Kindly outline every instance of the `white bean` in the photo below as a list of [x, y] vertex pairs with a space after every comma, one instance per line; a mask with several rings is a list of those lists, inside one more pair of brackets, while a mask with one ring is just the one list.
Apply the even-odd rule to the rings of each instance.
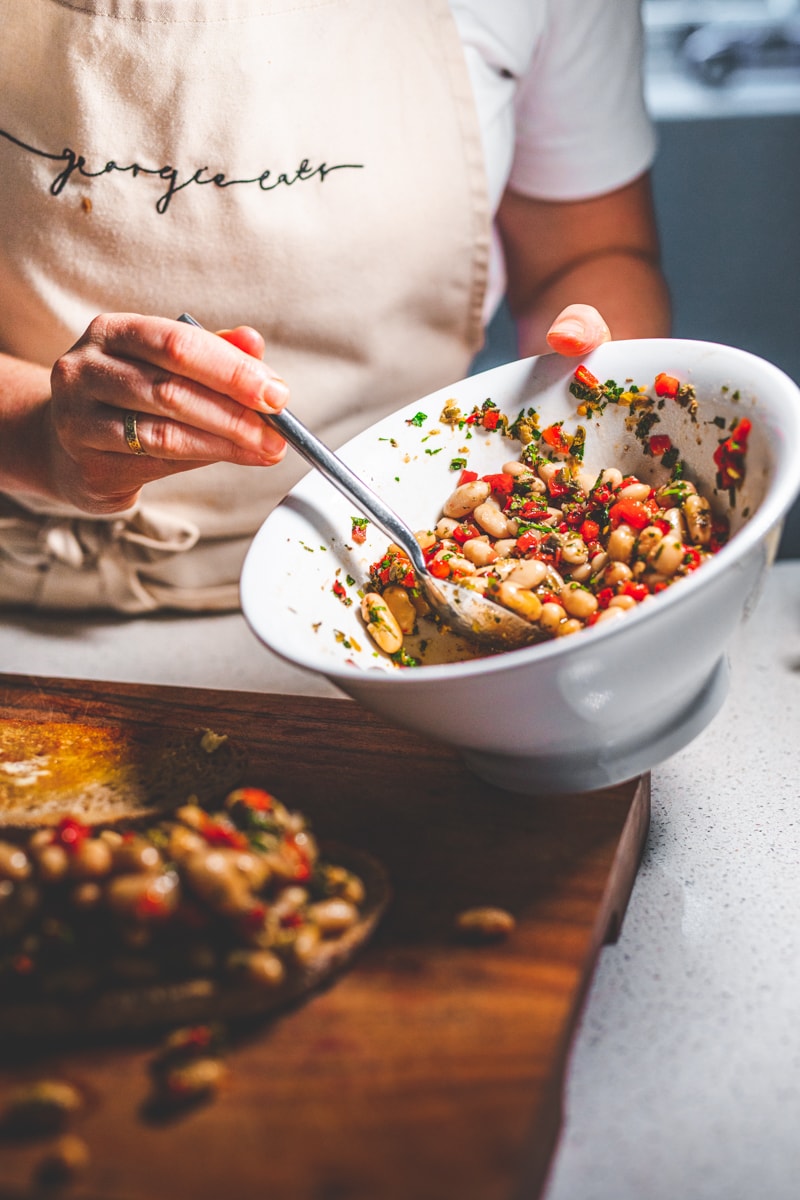
[[417, 615], [407, 590], [399, 584], [387, 586], [382, 594], [403, 635], [412, 633], [416, 625]]
[[543, 610], [543, 606], [538, 596], [532, 590], [521, 587], [517, 584], [506, 580], [500, 584], [497, 590], [497, 599], [505, 607], [526, 619], [535, 622], [539, 619]]
[[647, 558], [648, 566], [666, 576], [673, 576], [681, 563], [685, 552], [682, 542], [671, 533], [663, 537], [661, 541], [652, 548]]
[[682, 507], [688, 528], [689, 535], [696, 544], [704, 546], [710, 542], [712, 531], [712, 517], [710, 504], [706, 498], [695, 494], [687, 496]]
[[381, 595], [373, 592], [365, 594], [362, 600], [361, 608], [362, 616], [366, 623], [368, 632], [379, 648], [389, 655], [401, 650], [403, 639], [401, 631], [394, 616]]
[[618, 498], [639, 501], [646, 500], [650, 494], [651, 489], [650, 485], [639, 481], [628, 483], [620, 488], [617, 494]]
[[442, 539], [448, 538], [458, 526], [460, 522], [454, 518], [444, 517], [440, 519], [435, 528], [435, 534], [437, 538]]
[[566, 617], [566, 611], [560, 603], [548, 602], [542, 606], [542, 611], [539, 620], [541, 627], [551, 632], [555, 632], [560, 624]]
[[463, 545], [462, 550], [464, 557], [477, 566], [485, 566], [491, 564], [498, 558], [498, 554], [494, 546], [486, 538], [478, 537], [467, 540]]
[[631, 526], [623, 523], [611, 532], [608, 540], [607, 551], [609, 558], [614, 561], [628, 562], [632, 554], [636, 539], [635, 533]]
[[650, 525], [641, 530], [638, 537], [636, 547], [637, 554], [641, 556], [646, 556], [656, 543], [660, 541], [663, 536], [661, 529], [654, 525]]
[[568, 583], [559, 593], [561, 604], [568, 615], [575, 618], [586, 619], [598, 609], [598, 600], [592, 592], [585, 588]]
[[495, 503], [487, 500], [476, 507], [473, 511], [473, 517], [475, 521], [486, 533], [495, 538], [502, 539], [511, 536], [511, 531], [507, 518]]
[[527, 559], [517, 563], [508, 575], [508, 580], [520, 586], [531, 589], [539, 586], [547, 576], [547, 565], [540, 560], [536, 559]]
[[448, 499], [443, 507], [444, 516], [459, 520], [471, 513], [475, 508], [489, 497], [491, 493], [491, 487], [488, 482], [481, 480], [476, 480], [459, 485]]
[[587, 562], [589, 557], [588, 549], [583, 539], [578, 533], [565, 535], [561, 545], [562, 557], [565, 563], [579, 565]]

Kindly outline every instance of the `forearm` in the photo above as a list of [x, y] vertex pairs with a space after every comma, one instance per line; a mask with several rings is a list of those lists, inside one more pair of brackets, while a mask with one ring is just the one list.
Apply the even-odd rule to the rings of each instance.
[[50, 438], [49, 430], [50, 372], [45, 367], [0, 354], [0, 489], [11, 493], [20, 492], [53, 497], [49, 480]]
[[568, 304], [590, 305], [600, 311], [615, 339], [668, 335], [670, 322], [669, 298], [659, 261], [659, 245], [648, 175], [644, 175], [616, 191], [582, 201], [557, 202], [540, 200], [508, 191], [503, 199], [498, 216], [507, 268], [509, 306], [519, 325], [521, 353], [532, 354], [547, 350], [545, 336], [552, 322]]
[[568, 305], [576, 301], [594, 306], [601, 312], [614, 339], [668, 336], [670, 331], [670, 301], [667, 287], [657, 261], [639, 254], [610, 250], [575, 263], [542, 285], [534, 295], [512, 308], [518, 331], [520, 356], [547, 352], [546, 334], [555, 317]]

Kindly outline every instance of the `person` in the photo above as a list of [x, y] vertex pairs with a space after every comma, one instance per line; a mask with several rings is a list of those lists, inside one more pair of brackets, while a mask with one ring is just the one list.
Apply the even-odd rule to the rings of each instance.
[[[606, 338], [667, 334], [670, 319], [648, 177], [656, 143], [642, 98], [639, 0], [496, 0], [328, 0], [72, 0], [0, 0], [4, 38], [0, 56], [0, 561], [0, 604], [141, 614], [160, 610], [213, 611], [237, 607], [239, 570], [250, 540], [270, 509], [307, 468], [262, 418], [286, 405], [334, 446], [388, 412], [464, 376], [503, 295], [517, 322], [521, 356], [547, 350], [579, 356]], [[175, 320], [186, 309], [204, 325], [199, 329]]]

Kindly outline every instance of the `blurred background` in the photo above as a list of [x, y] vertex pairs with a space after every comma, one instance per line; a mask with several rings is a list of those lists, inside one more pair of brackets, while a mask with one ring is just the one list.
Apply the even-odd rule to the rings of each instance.
[[[800, 0], [644, 0], [647, 102], [659, 132], [659, 150], [653, 174], [665, 269], [673, 297], [675, 336], [731, 343], [771, 360], [800, 383]], [[499, 314], [488, 345], [475, 364], [481, 368], [514, 356], [514, 343], [505, 314]], [[796, 504], [786, 523], [778, 555], [800, 557], [800, 504]]]

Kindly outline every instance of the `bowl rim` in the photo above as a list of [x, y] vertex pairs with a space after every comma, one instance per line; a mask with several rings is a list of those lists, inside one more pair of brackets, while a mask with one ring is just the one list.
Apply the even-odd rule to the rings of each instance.
[[[645, 603], [626, 614], [625, 622], [610, 622], [582, 630], [580, 637], [550, 640], [522, 648], [473, 659], [389, 671], [369, 670], [335, 661], [323, 664], [312, 656], [290, 652], [263, 634], [249, 614], [243, 584], [249, 569], [253, 545], [272, 514], [267, 517], [256, 534], [244, 562], [240, 584], [242, 610], [255, 635], [283, 660], [342, 685], [381, 687], [415, 687], [424, 680], [432, 684], [474, 675], [492, 675], [500, 671], [514, 671], [531, 663], [580, 654], [588, 636], [595, 645], [599, 639], [615, 639], [632, 626], [646, 624], [671, 607], [688, 604], [697, 592], [705, 589], [734, 562], [745, 557], [781, 521], [800, 491], [800, 386], [778, 366], [749, 351], [716, 342], [682, 338], [619, 339], [602, 345], [585, 355], [564, 361], [590, 365], [611, 347], [624, 351], [629, 347], [669, 348], [673, 354], [720, 351], [730, 358], [752, 363], [768, 382], [770, 375], [782, 393], [796, 395], [797, 405], [788, 407], [789, 428], [775, 450], [773, 483], [756, 511], [720, 550], [698, 570], [680, 581], [680, 586], [668, 588], [657, 597], [657, 606]], [[348, 462], [348, 447], [382, 423], [456, 388], [466, 380], [459, 380], [406, 404], [355, 435], [338, 452]], [[467, 378], [471, 380], [533, 365], [540, 356], [531, 356], [495, 366]], [[309, 471], [272, 511], [277, 513], [314, 473]]]

